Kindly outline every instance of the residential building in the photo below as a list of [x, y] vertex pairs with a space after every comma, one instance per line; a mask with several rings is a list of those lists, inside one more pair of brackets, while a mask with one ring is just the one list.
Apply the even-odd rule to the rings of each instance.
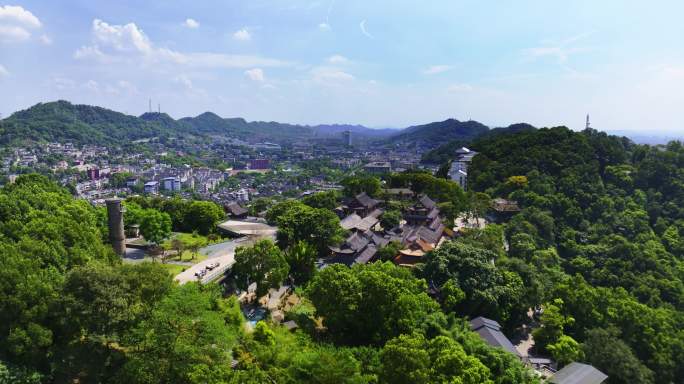
[[156, 181], [149, 181], [144, 184], [144, 193], [149, 194], [157, 194], [159, 190], [159, 183]]

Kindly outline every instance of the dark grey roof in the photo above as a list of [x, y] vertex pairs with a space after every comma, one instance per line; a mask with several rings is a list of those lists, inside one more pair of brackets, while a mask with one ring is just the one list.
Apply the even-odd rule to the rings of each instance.
[[356, 258], [354, 262], [358, 264], [365, 264], [372, 260], [376, 254], [377, 252], [377, 248], [373, 245], [368, 245]]
[[340, 223], [341, 227], [346, 230], [349, 230], [357, 227], [359, 223], [363, 220], [360, 216], [355, 213], [354, 213], [341, 220]]
[[556, 384], [599, 384], [604, 382], [608, 377], [607, 375], [590, 365], [574, 362], [557, 371], [551, 378], [549, 382]]
[[242, 207], [237, 203], [235, 202], [230, 202], [226, 207], [232, 215], [236, 216], [240, 216], [248, 214], [248, 210]]
[[364, 248], [368, 244], [370, 240], [364, 236], [359, 234], [360, 233], [355, 233], [350, 236], [350, 237], [346, 239], [345, 245], [349, 247], [351, 249], [355, 251], [359, 251]]
[[423, 195], [419, 200], [420, 202], [425, 208], [430, 209], [434, 208], [436, 207], [436, 203], [426, 195]]
[[501, 348], [520, 357], [520, 354], [510, 341], [500, 330], [500, 326], [496, 321], [482, 317], [474, 318], [470, 323], [471, 325], [471, 329], [477, 333], [491, 346]]
[[379, 202], [369, 196], [364, 192], [355, 196], [355, 200], [361, 205], [369, 209], [373, 208], [379, 204]]
[[470, 321], [471, 329], [471, 330], [475, 331], [481, 328], [486, 326], [497, 330], [500, 330], [501, 327], [499, 323], [494, 320], [480, 316]]

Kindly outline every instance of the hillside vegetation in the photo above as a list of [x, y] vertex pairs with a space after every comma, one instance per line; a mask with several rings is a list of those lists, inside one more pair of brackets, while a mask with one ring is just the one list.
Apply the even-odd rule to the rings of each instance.
[[529, 303], [545, 303], [546, 312], [542, 317], [543, 328], [535, 334], [538, 349], [553, 352], [573, 340], [583, 345], [583, 358], [610, 375], [610, 383], [681, 383], [684, 354], [684, 208], [684, 146], [677, 141], [663, 147], [639, 146], [628, 140], [592, 130], [574, 132], [562, 126], [482, 139], [472, 144], [478, 153], [469, 169], [469, 180], [474, 190], [517, 200], [524, 210], [512, 218], [505, 228], [505, 235], [510, 247], [508, 257], [500, 262], [519, 273], [523, 280]]

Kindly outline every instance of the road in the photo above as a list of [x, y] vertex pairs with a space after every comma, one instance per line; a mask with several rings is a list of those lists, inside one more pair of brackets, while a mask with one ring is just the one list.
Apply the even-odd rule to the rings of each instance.
[[176, 276], [175, 280], [182, 284], [192, 281], [198, 281], [198, 277], [194, 274], [206, 269], [207, 266], [218, 261], [219, 266], [212, 270], [202, 277], [200, 281], [204, 284], [214, 280], [227, 271], [235, 262], [235, 250], [241, 246], [250, 246], [258, 239], [253, 237], [243, 237], [237, 239], [208, 246], [199, 250], [200, 253], [207, 256], [206, 259], [190, 267]]

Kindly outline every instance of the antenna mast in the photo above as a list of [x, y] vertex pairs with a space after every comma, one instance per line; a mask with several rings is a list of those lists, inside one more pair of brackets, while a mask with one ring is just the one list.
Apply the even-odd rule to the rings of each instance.
[[152, 110], [152, 106], [151, 97], [149, 100], [149, 111], [151, 114]]
[[588, 113], [586, 117], [586, 122], [585, 129], [589, 129], [591, 128], [590, 123], [590, 117]]

